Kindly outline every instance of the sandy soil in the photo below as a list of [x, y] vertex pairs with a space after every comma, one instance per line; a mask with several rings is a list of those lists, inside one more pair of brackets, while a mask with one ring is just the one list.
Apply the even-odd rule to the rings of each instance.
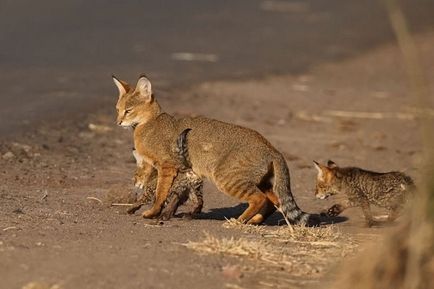
[[[206, 184], [204, 213], [192, 221], [176, 218], [162, 224], [142, 219], [140, 214], [126, 215], [124, 207], [110, 207], [110, 196], [133, 193], [132, 177], [135, 166], [131, 153], [131, 132], [114, 126], [114, 107], [104, 107], [86, 118], [45, 124], [30, 132], [1, 142], [0, 225], [0, 288], [55, 288], [315, 288], [333, 278], [333, 269], [343, 258], [349, 258], [360, 249], [360, 244], [372, 240], [381, 240], [381, 235], [395, 226], [363, 228], [362, 212], [357, 208], [346, 211], [331, 230], [328, 225], [317, 231], [288, 233], [277, 214], [271, 217], [265, 226], [250, 228], [228, 223], [225, 218], [236, 217], [244, 208], [237, 201], [219, 192], [210, 184]], [[183, 91], [172, 91], [159, 97], [161, 104], [169, 112], [181, 115], [200, 114], [254, 128], [263, 134], [285, 154], [291, 170], [293, 191], [299, 205], [306, 211], [317, 212], [333, 204], [336, 198], [323, 201], [314, 199], [313, 192], [315, 174], [311, 160], [325, 161], [329, 158], [342, 165], [355, 165], [378, 171], [403, 170], [417, 179], [421, 152], [415, 104], [408, 94], [398, 48], [391, 46], [378, 48], [361, 57], [340, 63], [318, 67], [306, 75], [273, 77], [253, 80], [203, 83]], [[428, 79], [434, 84], [434, 34], [426, 34], [418, 37]], [[343, 112], [364, 112], [342, 117]]]

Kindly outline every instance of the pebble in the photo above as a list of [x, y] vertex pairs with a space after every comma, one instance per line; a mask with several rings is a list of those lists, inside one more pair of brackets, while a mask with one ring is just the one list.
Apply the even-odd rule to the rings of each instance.
[[10, 151], [6, 152], [6, 153], [2, 155], [2, 158], [5, 160], [9, 160], [16, 157], [15, 156], [12, 152], [11, 152]]

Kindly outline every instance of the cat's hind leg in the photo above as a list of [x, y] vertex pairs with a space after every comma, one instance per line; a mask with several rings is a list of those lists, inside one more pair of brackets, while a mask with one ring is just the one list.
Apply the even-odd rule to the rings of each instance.
[[267, 201], [267, 197], [256, 185], [249, 183], [245, 183], [237, 187], [238, 192], [227, 192], [231, 195], [248, 202], [248, 207], [238, 218], [238, 220], [244, 223], [248, 222], [251, 219], [257, 214], [258, 214], [265, 205]]
[[250, 219], [247, 223], [250, 224], [256, 224], [254, 225], [260, 224], [264, 221], [276, 211], [276, 207], [275, 206], [269, 199], [267, 199], [264, 205], [257, 214]]
[[362, 209], [363, 213], [365, 217], [366, 226], [369, 227], [370, 227], [379, 223], [378, 222], [374, 220], [372, 214], [368, 200], [364, 200], [366, 199], [360, 201], [360, 205]]

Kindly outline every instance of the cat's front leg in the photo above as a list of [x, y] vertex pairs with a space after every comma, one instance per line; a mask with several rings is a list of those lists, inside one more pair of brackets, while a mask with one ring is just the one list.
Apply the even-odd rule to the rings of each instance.
[[159, 215], [168, 196], [170, 190], [172, 186], [174, 180], [178, 172], [177, 167], [170, 163], [165, 164], [158, 166], [158, 173], [156, 193], [155, 200], [151, 208], [142, 213], [143, 218], [153, 218]]

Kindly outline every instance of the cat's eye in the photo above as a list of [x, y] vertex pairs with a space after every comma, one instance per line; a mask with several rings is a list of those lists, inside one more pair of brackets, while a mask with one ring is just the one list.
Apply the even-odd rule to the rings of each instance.
[[126, 109], [125, 112], [125, 114], [127, 114], [131, 112], [133, 110], [131, 109]]

